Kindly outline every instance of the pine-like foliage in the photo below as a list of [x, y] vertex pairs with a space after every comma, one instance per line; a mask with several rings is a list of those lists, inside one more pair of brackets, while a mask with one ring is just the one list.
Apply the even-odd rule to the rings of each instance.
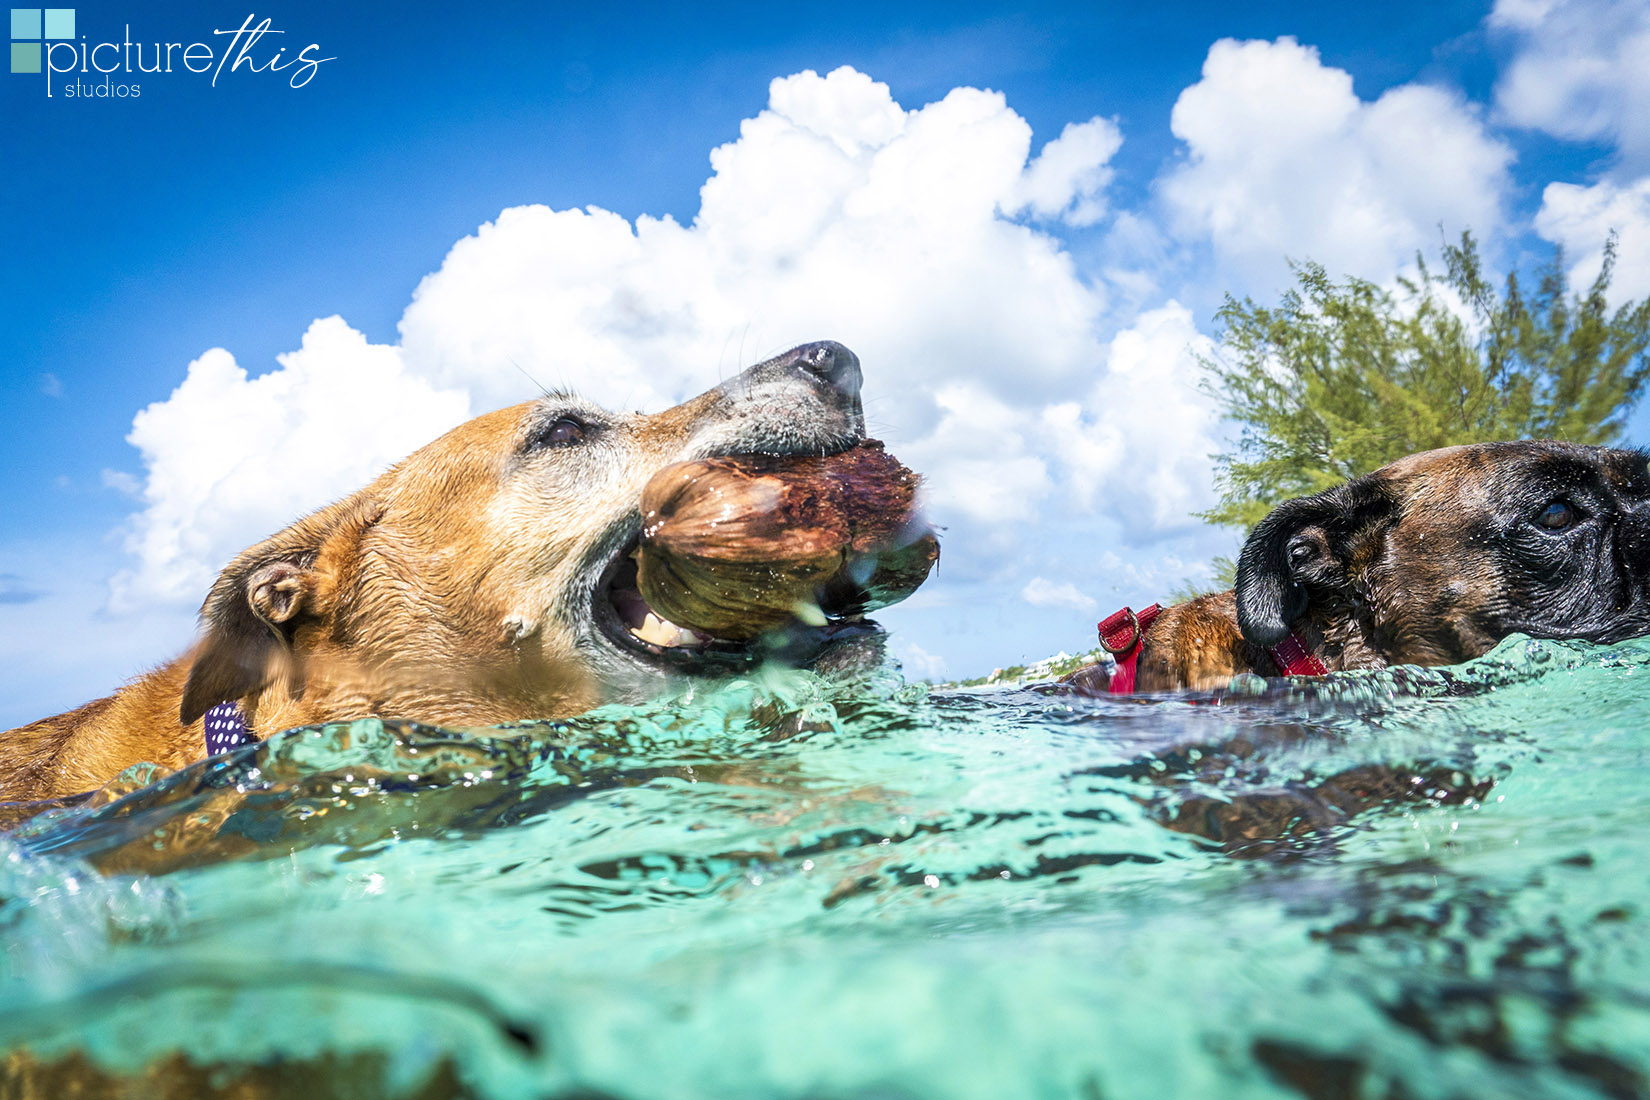
[[1225, 328], [1221, 353], [1204, 361], [1208, 389], [1243, 430], [1234, 454], [1216, 456], [1222, 501], [1202, 519], [1249, 528], [1284, 499], [1318, 492], [1413, 452], [1467, 442], [1528, 438], [1604, 444], [1620, 440], [1628, 413], [1650, 378], [1650, 299], [1609, 309], [1606, 297], [1617, 256], [1614, 236], [1606, 244], [1602, 269], [1586, 292], [1571, 296], [1560, 250], [1537, 275], [1535, 293], [1526, 295], [1514, 272], [1499, 291], [1485, 274], [1471, 233], [1444, 247], [1445, 272], [1438, 274], [1418, 257], [1419, 276], [1401, 281], [1396, 293], [1354, 277], [1336, 284], [1319, 263], [1293, 265], [1298, 284], [1274, 309], [1228, 297], [1217, 317]]

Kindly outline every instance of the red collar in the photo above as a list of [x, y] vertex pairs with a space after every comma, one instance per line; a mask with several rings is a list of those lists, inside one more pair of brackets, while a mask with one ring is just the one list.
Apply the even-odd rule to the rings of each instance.
[[[1110, 680], [1109, 691], [1114, 694], [1128, 694], [1135, 690], [1137, 662], [1145, 635], [1162, 610], [1160, 605], [1154, 604], [1137, 614], [1126, 606], [1100, 622], [1098, 626], [1100, 646], [1116, 658], [1116, 668]], [[1321, 676], [1327, 673], [1326, 667], [1309, 650], [1297, 634], [1292, 632], [1267, 652], [1284, 676]]]

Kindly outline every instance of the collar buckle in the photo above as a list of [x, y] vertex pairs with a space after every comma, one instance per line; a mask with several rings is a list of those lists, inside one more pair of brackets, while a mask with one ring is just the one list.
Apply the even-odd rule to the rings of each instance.
[[[1125, 606], [1101, 624], [1099, 630], [1099, 644], [1102, 649], [1114, 656], [1126, 653], [1140, 644], [1142, 636], [1139, 618], [1131, 608]], [[1108, 639], [1107, 623], [1112, 623], [1120, 615], [1125, 617], [1129, 627], [1129, 633], [1126, 641], [1121, 639], [1114, 643]], [[1115, 625], [1111, 632], [1115, 632]]]

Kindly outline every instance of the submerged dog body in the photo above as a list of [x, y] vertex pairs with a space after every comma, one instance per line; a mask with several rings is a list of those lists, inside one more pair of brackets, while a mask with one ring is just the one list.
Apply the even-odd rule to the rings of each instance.
[[[1219, 688], [1239, 673], [1283, 674], [1268, 650], [1293, 633], [1328, 670], [1451, 664], [1478, 656], [1512, 633], [1609, 643], [1650, 633], [1650, 475], [1643, 452], [1540, 441], [1459, 446], [1412, 455], [1332, 490], [1281, 504], [1257, 526], [1240, 553], [1235, 589], [1166, 608], [1145, 634], [1135, 673], [1139, 692]], [[1103, 686], [1105, 673], [1093, 665], [1068, 677], [1083, 686]]]
[[[0, 736], [0, 799], [42, 799], [88, 790], [142, 760], [174, 769], [204, 756], [202, 714], [219, 702], [237, 702], [248, 728], [265, 734], [300, 725], [370, 716], [401, 717], [459, 727], [571, 715], [604, 701], [639, 697], [667, 670], [704, 671], [757, 657], [753, 647], [654, 643], [627, 621], [623, 609], [646, 608], [637, 594], [612, 592], [640, 535], [638, 504], [650, 477], [672, 464], [730, 455], [829, 455], [864, 439], [859, 360], [843, 346], [825, 342], [798, 347], [662, 414], [622, 416], [569, 395], [557, 395], [476, 417], [420, 450], [356, 493], [311, 515], [238, 555], [217, 579], [202, 609], [202, 637], [188, 653], [104, 699]], [[796, 625], [786, 633], [797, 651], [823, 643], [837, 627]], [[700, 639], [671, 627], [670, 639]]]

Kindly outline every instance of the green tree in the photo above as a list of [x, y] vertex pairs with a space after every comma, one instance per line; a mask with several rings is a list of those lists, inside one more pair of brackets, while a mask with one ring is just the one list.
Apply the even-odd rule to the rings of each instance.
[[1552, 438], [1587, 444], [1619, 441], [1629, 411], [1650, 378], [1650, 298], [1609, 311], [1607, 295], [1616, 262], [1616, 238], [1610, 235], [1600, 273], [1586, 292], [1571, 297], [1560, 249], [1537, 275], [1535, 293], [1526, 295], [1514, 272], [1499, 291], [1484, 271], [1475, 240], [1466, 232], [1457, 244], [1444, 243], [1444, 273], [1438, 274], [1418, 256], [1418, 277], [1401, 280], [1396, 293], [1358, 278], [1335, 283], [1320, 264], [1291, 264], [1298, 283], [1274, 309], [1228, 297], [1217, 317], [1225, 329], [1221, 353], [1204, 361], [1205, 385], [1242, 429], [1235, 453], [1216, 456], [1220, 503], [1200, 518], [1248, 529], [1282, 500], [1323, 490], [1413, 452], [1461, 443], [1499, 439]]

